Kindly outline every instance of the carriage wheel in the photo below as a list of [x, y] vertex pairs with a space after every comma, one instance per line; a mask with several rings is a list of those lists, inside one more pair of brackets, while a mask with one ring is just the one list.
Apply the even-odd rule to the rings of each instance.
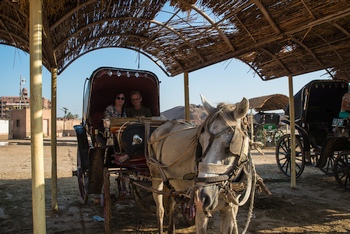
[[[287, 135], [282, 136], [278, 142], [276, 148], [276, 158], [277, 164], [279, 168], [286, 176], [290, 177], [291, 175], [291, 138], [290, 134], [285, 134]], [[298, 178], [302, 173], [304, 169], [305, 165], [304, 148], [303, 150], [302, 143], [300, 137], [296, 136], [295, 147], [295, 160], [296, 178]]]
[[110, 177], [107, 166], [105, 167], [103, 171], [103, 184], [101, 198], [101, 206], [103, 206], [104, 214], [104, 219], [105, 233], [110, 233], [111, 214], [111, 206], [110, 187]]
[[266, 134], [264, 130], [260, 128], [256, 133], [255, 136], [255, 142], [259, 142], [262, 143], [263, 146], [267, 145], [266, 144]]
[[82, 165], [82, 160], [78, 150], [77, 157], [77, 168], [76, 175], [77, 173], [79, 191], [80, 197], [82, 204], [86, 204], [88, 200], [88, 175], [87, 171], [84, 171]]
[[273, 137], [273, 141], [274, 145], [277, 145], [279, 140], [284, 134], [282, 130], [277, 130], [274, 135]]
[[[134, 180], [130, 180], [130, 189], [133, 196], [137, 204], [144, 210], [148, 212], [155, 213], [156, 211], [156, 205], [153, 198], [152, 192], [144, 189], [134, 184], [134, 181]], [[143, 186], [150, 187], [151, 189], [152, 186], [151, 181], [150, 181], [144, 180], [146, 181], [135, 181], [136, 182], [142, 184]]]
[[346, 189], [349, 190], [350, 190], [350, 157], [349, 152], [343, 152], [339, 154], [335, 160], [333, 170], [334, 168], [334, 175], [337, 182]]

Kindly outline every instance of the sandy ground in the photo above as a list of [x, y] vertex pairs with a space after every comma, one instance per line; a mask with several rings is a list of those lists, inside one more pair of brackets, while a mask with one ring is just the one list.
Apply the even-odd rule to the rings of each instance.
[[[304, 172], [297, 182], [297, 187], [292, 190], [290, 180], [281, 173], [276, 165], [274, 151], [270, 148], [265, 150], [264, 157], [253, 150], [253, 159], [258, 173], [264, 180], [267, 186], [273, 194], [269, 196], [261, 194], [256, 194], [254, 206], [254, 213], [247, 233], [350, 233], [350, 207], [349, 192], [343, 190], [333, 177], [326, 176], [319, 169], [312, 167], [306, 167]], [[77, 184], [77, 178], [72, 176], [72, 170], [76, 170], [76, 142], [71, 139], [59, 139], [59, 144], [57, 148], [58, 160], [58, 196], [59, 212], [51, 213], [51, 149], [48, 143], [44, 145], [46, 196], [46, 223], [47, 233], [80, 233], [89, 234], [104, 233], [104, 222], [94, 221], [93, 216], [103, 217], [103, 210], [99, 204], [94, 204], [95, 196], [91, 195], [87, 205], [81, 205]], [[15, 143], [11, 141], [8, 145], [1, 143], [0, 151], [0, 233], [33, 233], [32, 229], [31, 176], [31, 158], [29, 141], [23, 141]], [[130, 194], [124, 200], [116, 199], [112, 206], [112, 223], [111, 227], [112, 233], [157, 233], [156, 219], [154, 214], [143, 210], [138, 206]], [[219, 233], [219, 215], [215, 214], [210, 221], [208, 229], [209, 234]], [[243, 206], [239, 211], [238, 219], [241, 233], [244, 226], [247, 214], [247, 207]], [[180, 217], [178, 223], [178, 233], [194, 233], [194, 227], [188, 227]], [[111, 193], [117, 193], [112, 183]]]

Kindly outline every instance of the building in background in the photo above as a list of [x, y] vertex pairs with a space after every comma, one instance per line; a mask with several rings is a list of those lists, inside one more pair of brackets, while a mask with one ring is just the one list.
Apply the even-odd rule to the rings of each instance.
[[[25, 109], [17, 110], [12, 110], [10, 117], [8, 121], [8, 139], [26, 139], [31, 138], [30, 115], [30, 109], [29, 108]], [[57, 133], [56, 137], [75, 136], [75, 131], [73, 127], [75, 125], [79, 125], [81, 121], [80, 119], [76, 119], [58, 118], [56, 121], [56, 131]], [[42, 123], [43, 131], [43, 137], [51, 137], [51, 123], [52, 125], [51, 116], [51, 109], [43, 109], [42, 112], [42, 117], [43, 125]]]
[[[30, 98], [28, 96], [28, 90], [25, 88], [23, 88], [20, 96], [4, 96], [0, 97], [0, 119], [9, 119], [11, 110], [28, 109], [29, 107], [30, 102]], [[42, 99], [42, 105], [43, 109], [51, 109], [51, 101], [47, 99], [43, 98]]]

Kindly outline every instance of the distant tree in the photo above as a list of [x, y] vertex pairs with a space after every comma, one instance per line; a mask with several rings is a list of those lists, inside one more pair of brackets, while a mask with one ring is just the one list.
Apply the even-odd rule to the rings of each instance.
[[64, 114], [64, 118], [69, 119], [75, 119], [77, 115], [76, 114], [74, 115], [70, 112], [68, 112], [65, 116]]

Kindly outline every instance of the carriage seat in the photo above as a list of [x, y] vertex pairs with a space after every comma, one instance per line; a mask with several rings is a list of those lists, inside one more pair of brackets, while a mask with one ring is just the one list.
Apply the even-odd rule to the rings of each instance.
[[103, 116], [104, 112], [102, 111], [100, 112], [96, 112], [90, 116], [90, 123], [94, 128], [95, 129], [99, 129], [103, 128]]
[[310, 142], [313, 146], [314, 147], [321, 146], [329, 133], [330, 133], [331, 130], [328, 122], [324, 121], [314, 121], [308, 123], [308, 131], [310, 138]]

